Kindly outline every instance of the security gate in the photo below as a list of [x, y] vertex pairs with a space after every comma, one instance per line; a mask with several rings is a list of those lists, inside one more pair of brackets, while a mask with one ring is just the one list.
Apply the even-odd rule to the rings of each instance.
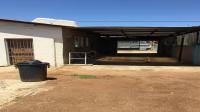
[[29, 61], [34, 59], [33, 48], [33, 40], [31, 39], [7, 39], [6, 42], [7, 40], [7, 45], [9, 57], [10, 63], [12, 65], [18, 63], [18, 62]]

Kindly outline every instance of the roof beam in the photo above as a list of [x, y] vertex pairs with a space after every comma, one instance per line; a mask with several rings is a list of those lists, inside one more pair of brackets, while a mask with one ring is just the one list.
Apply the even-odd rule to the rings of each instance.
[[126, 37], [128, 38], [128, 36], [123, 29], [122, 31], [121, 29], [122, 34]]
[[[152, 30], [141, 30], [143, 31], [139, 30], [138, 31], [136, 30], [132, 31], [128, 30], [121, 30], [121, 31], [128, 32], [155, 32], [153, 31], [160, 32], [178, 32], [173, 30], [166, 31]], [[119, 32], [119, 31], [113, 30], [114, 31], [110, 30], [104, 31], [97, 30], [93, 30], [91, 31], [99, 33], [108, 32]], [[179, 29], [179, 31], [180, 31], [180, 30]]]

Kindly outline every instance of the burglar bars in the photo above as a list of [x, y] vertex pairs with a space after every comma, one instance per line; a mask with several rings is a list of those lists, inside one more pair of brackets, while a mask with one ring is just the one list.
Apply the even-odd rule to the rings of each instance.
[[17, 63], [20, 62], [33, 60], [34, 56], [33, 51], [32, 39], [8, 39], [6, 40], [7, 42], [8, 51], [10, 63], [12, 65]]

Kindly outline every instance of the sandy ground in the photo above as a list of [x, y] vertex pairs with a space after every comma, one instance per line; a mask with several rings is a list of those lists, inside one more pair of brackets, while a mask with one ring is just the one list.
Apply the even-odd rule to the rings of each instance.
[[14, 66], [10, 66], [8, 67], [0, 67], [0, 80], [7, 79], [19, 79], [18, 71]]
[[[66, 66], [49, 72], [49, 77], [56, 78], [56, 80], [50, 80], [44, 85], [53, 87], [53, 89], [30, 96], [21, 97], [17, 99], [16, 103], [2, 109], [1, 111], [12, 112], [47, 112], [51, 111], [60, 112], [200, 112], [200, 67], [155, 67], [151, 66], [149, 67], [141, 66], [137, 67], [133, 66]], [[81, 79], [78, 77], [74, 76], [74, 74], [87, 75], [95, 75], [98, 77], [94, 79]]]
[[15, 67], [11, 66], [9, 67], [0, 67], [0, 109], [11, 104], [15, 103], [14, 99], [15, 100], [21, 97], [27, 96], [34, 95], [43, 91], [46, 91], [50, 89], [52, 87], [42, 86], [48, 81], [38, 82], [21, 82], [19, 78], [18, 70]]
[[38, 93], [43, 91], [47, 91], [49, 89], [46, 87], [39, 87], [42, 85], [46, 83], [47, 82], [22, 82], [19, 80], [0, 80], [0, 109], [5, 106], [9, 105], [13, 103], [12, 101], [20, 97], [30, 95], [34, 95]]

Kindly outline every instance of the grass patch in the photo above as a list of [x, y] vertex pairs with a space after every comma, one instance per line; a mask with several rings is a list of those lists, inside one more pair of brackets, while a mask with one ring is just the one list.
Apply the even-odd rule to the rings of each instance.
[[84, 75], [80, 74], [82, 75], [78, 74], [74, 74], [73, 76], [78, 77], [82, 79], [96, 79], [98, 77], [95, 75]]

